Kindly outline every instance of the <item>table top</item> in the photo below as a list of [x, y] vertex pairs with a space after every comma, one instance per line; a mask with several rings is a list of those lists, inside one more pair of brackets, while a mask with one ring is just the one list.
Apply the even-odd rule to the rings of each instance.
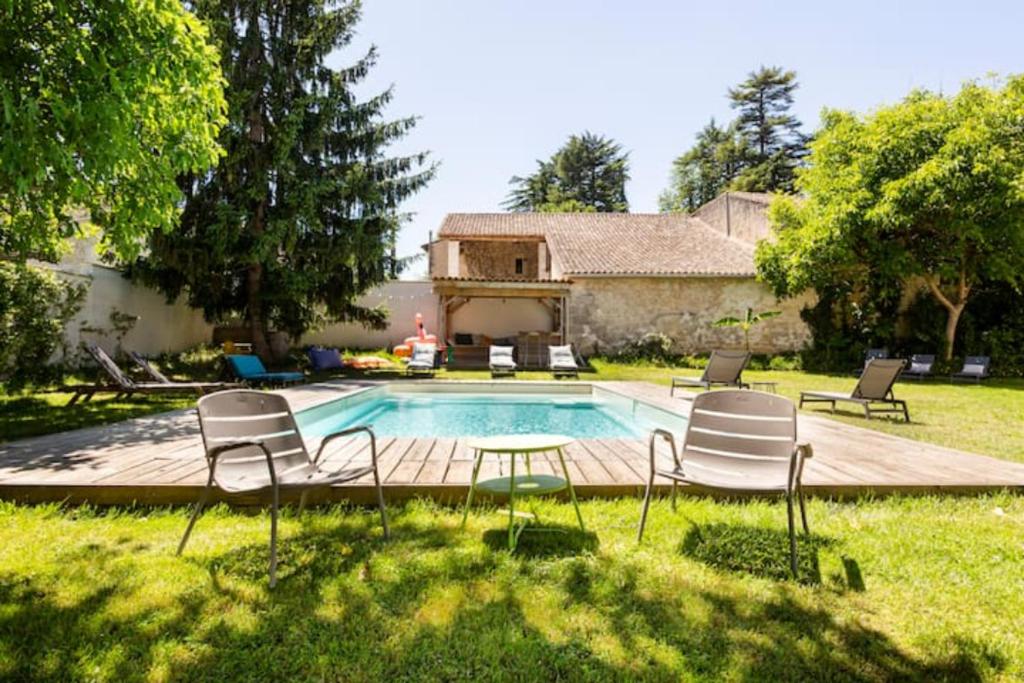
[[575, 439], [564, 435], [542, 434], [511, 434], [469, 439], [467, 443], [468, 447], [477, 451], [497, 453], [523, 453], [545, 451], [561, 448], [573, 443]]

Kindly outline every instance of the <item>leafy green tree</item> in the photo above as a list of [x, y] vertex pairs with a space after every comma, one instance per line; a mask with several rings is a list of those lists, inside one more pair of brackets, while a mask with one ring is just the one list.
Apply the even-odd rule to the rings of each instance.
[[736, 128], [739, 136], [745, 145], [745, 158], [741, 171], [732, 183], [733, 189], [762, 192], [789, 192], [793, 190], [794, 172], [806, 152], [806, 139], [800, 131], [801, 123], [790, 111], [793, 103], [793, 94], [798, 86], [795, 71], [785, 71], [779, 67], [761, 67], [728, 93], [732, 108], [737, 111]]
[[211, 167], [221, 153], [215, 139], [224, 120], [222, 82], [217, 51], [208, 41], [208, 30], [176, 0], [139, 0], [121, 3], [108, 0], [9, 0], [0, 4], [0, 258], [21, 260], [31, 256], [55, 261], [66, 239], [82, 233], [80, 209], [87, 209], [91, 222], [103, 230], [105, 245], [128, 257], [135, 254], [150, 230], [169, 230], [176, 223], [181, 195], [175, 180], [179, 174]]
[[945, 358], [951, 359], [959, 318], [978, 282], [1003, 282], [1018, 288], [1024, 261], [1024, 76], [1017, 76], [989, 87], [970, 81], [954, 97], [916, 90], [897, 105], [885, 107], [865, 116], [839, 111], [826, 111], [822, 128], [812, 143], [808, 167], [798, 173], [796, 187], [807, 199], [776, 198], [769, 213], [778, 239], [760, 243], [756, 257], [759, 274], [783, 297], [811, 288], [826, 287], [838, 277], [848, 280], [851, 289], [870, 278], [888, 279], [916, 287], [921, 281], [947, 312]]
[[561, 212], [568, 211], [628, 212], [628, 204], [625, 193], [625, 183], [629, 178], [627, 153], [622, 152], [620, 145], [602, 136], [585, 132], [581, 135], [572, 135], [564, 146], [553, 155], [550, 160], [537, 162], [538, 168], [534, 174], [524, 177], [514, 176], [510, 182], [513, 187], [504, 205], [506, 209], [513, 211]]
[[765, 311], [755, 314], [752, 308], [747, 308], [743, 318], [738, 318], [730, 316], [724, 317], [712, 323], [716, 327], [737, 327], [743, 332], [745, 348], [748, 352], [751, 350], [749, 337], [750, 332], [755, 326], [764, 321], [781, 315], [781, 311]]
[[678, 211], [691, 212], [718, 196], [727, 186], [735, 174], [738, 161], [733, 142], [735, 136], [732, 130], [720, 128], [713, 118], [697, 135], [695, 146], [673, 161], [670, 186], [659, 198], [660, 211]]
[[360, 3], [302, 0], [284, 3], [265, 0], [196, 0], [195, 12], [213, 28], [228, 81], [228, 124], [219, 138], [228, 155], [214, 171], [187, 175], [181, 181], [186, 199], [179, 231], [153, 234], [148, 255], [136, 264], [135, 273], [173, 297], [183, 294], [213, 322], [241, 315], [250, 331], [256, 353], [269, 356], [267, 333], [273, 327], [295, 337], [326, 320], [355, 320], [371, 326], [384, 323], [384, 311], [357, 306], [358, 295], [386, 280], [396, 268], [392, 249], [397, 231], [406, 216], [398, 210], [402, 201], [424, 186], [435, 172], [424, 153], [407, 156], [386, 156], [386, 147], [414, 127], [415, 119], [383, 120], [383, 112], [392, 97], [391, 89], [360, 102], [352, 87], [364, 78], [377, 59], [375, 47], [348, 68], [337, 70], [326, 66], [327, 57], [351, 42], [360, 13]]

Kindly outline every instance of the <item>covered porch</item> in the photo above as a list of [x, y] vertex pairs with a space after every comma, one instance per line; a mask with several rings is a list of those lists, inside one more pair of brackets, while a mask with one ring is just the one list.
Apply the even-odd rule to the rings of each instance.
[[568, 280], [482, 280], [463, 278], [434, 278], [434, 291], [438, 299], [438, 327], [449, 350], [447, 360], [450, 367], [463, 369], [484, 368], [488, 366], [488, 349], [491, 344], [514, 346], [517, 364], [523, 368], [543, 368], [547, 366], [547, 347], [564, 343], [568, 336], [568, 299], [570, 293]]

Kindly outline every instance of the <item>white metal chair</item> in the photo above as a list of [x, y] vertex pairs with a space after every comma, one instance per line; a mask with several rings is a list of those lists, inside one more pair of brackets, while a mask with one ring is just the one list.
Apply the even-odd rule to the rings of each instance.
[[489, 348], [489, 367], [492, 377], [496, 377], [502, 375], [515, 375], [517, 365], [513, 358], [514, 347], [510, 346], [505, 346], [491, 345]]
[[[791, 571], [797, 575], [797, 547], [794, 516], [794, 498], [798, 501], [804, 532], [809, 533], [801, 483], [804, 461], [812, 456], [810, 444], [798, 444], [796, 440], [797, 413], [793, 402], [781, 396], [746, 390], [725, 390], [700, 394], [695, 397], [682, 449], [678, 452], [672, 433], [661, 429], [653, 430], [650, 439], [650, 475], [643, 504], [637, 539], [642, 540], [655, 477], [662, 476], [673, 481], [672, 495], [673, 507], [678, 483], [692, 484], [711, 489], [726, 491], [776, 492], [785, 495], [787, 502]], [[659, 467], [656, 458], [656, 445], [659, 438], [669, 442], [674, 463], [671, 469]]]
[[[315, 457], [310, 458], [287, 400], [277, 394], [252, 390], [232, 390], [201, 397], [197, 406], [203, 442], [209, 469], [208, 480], [192, 515], [177, 551], [181, 554], [214, 486], [227, 493], [271, 493], [270, 587], [276, 584], [277, 522], [281, 491], [301, 491], [300, 512], [310, 490], [357, 479], [367, 474], [373, 473], [385, 539], [390, 535], [378, 469], [375, 435], [369, 427], [359, 425], [324, 436]], [[327, 444], [338, 438], [363, 433], [370, 438], [371, 465], [349, 466], [336, 471], [324, 471], [318, 464]]]

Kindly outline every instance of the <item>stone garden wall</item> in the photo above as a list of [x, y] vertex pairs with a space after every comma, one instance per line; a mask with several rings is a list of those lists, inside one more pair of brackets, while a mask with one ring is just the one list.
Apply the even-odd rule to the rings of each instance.
[[611, 351], [620, 345], [650, 332], [663, 333], [675, 341], [674, 351], [680, 353], [701, 353], [716, 348], [743, 348], [743, 334], [738, 328], [716, 328], [711, 323], [725, 316], [741, 317], [749, 306], [757, 312], [780, 309], [784, 314], [759, 324], [751, 333], [751, 348], [756, 353], [774, 353], [798, 350], [810, 341], [810, 332], [799, 316], [799, 310], [812, 299], [806, 297], [780, 302], [762, 285], [751, 278], [680, 277], [676, 278], [629, 277], [623, 278], [575, 277], [571, 287], [569, 336], [584, 354]]

